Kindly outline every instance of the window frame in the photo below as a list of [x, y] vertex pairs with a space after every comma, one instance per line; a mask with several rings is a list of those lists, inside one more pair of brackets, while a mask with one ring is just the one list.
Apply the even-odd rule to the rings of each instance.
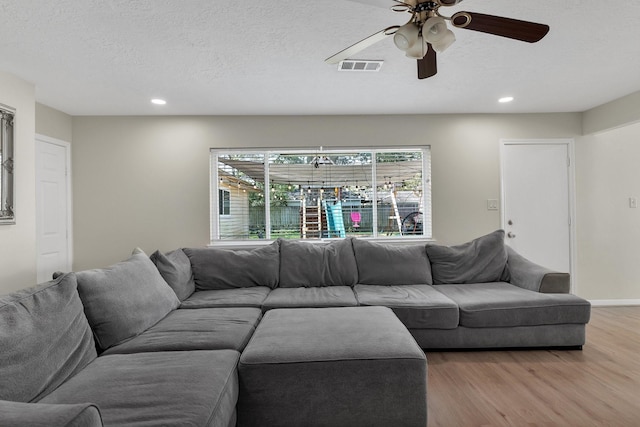
[[[231, 216], [231, 193], [228, 189], [220, 188], [218, 186], [218, 202], [219, 210], [218, 214], [221, 216], [227, 217]], [[225, 206], [225, 199], [228, 202]], [[219, 195], [224, 194], [222, 198]], [[225, 214], [225, 210], [228, 211]]]
[[[394, 147], [347, 147], [271, 148], [252, 148], [232, 149], [210, 148], [210, 207], [219, 206], [219, 189], [220, 177], [218, 173], [218, 157], [226, 155], [262, 155], [264, 162], [264, 188], [270, 188], [269, 160], [274, 154], [291, 155], [326, 155], [370, 152], [372, 158], [371, 168], [373, 197], [372, 202], [375, 207], [378, 203], [378, 186], [376, 168], [378, 153], [409, 152], [421, 151], [422, 155], [422, 190], [425, 196], [423, 204], [423, 215], [425, 219], [422, 235], [408, 235], [391, 237], [385, 236], [378, 232], [377, 227], [373, 227], [372, 236], [361, 237], [368, 240], [407, 242], [419, 240], [433, 241], [432, 225], [431, 164], [431, 145], [405, 145]], [[271, 238], [271, 204], [270, 191], [265, 191], [264, 196], [266, 225], [265, 230], [265, 238], [260, 240], [242, 239], [220, 239], [220, 215], [214, 215], [210, 208], [210, 246], [258, 246], [272, 243], [275, 239]], [[342, 237], [325, 237], [304, 240], [311, 243], [342, 239]], [[377, 225], [378, 209], [373, 209], [373, 223]]]

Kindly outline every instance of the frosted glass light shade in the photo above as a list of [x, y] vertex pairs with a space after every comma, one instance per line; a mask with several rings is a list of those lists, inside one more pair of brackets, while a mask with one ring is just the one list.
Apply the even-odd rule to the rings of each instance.
[[422, 30], [422, 34], [428, 43], [434, 44], [437, 43], [447, 35], [448, 30], [446, 25], [446, 21], [441, 17], [433, 17], [428, 19], [424, 24]]
[[407, 57], [415, 59], [422, 59], [425, 55], [427, 51], [427, 44], [423, 37], [419, 35], [416, 43], [409, 49], [405, 51]]
[[412, 22], [404, 25], [399, 28], [394, 35], [394, 44], [401, 50], [406, 51], [416, 44], [419, 34], [419, 27]]
[[436, 42], [432, 43], [433, 49], [437, 52], [442, 52], [446, 50], [456, 40], [454, 33], [450, 30], [446, 30], [442, 38]]

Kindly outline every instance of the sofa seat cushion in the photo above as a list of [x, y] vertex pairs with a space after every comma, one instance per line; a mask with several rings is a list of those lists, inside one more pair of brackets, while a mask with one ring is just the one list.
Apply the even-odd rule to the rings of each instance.
[[102, 427], [103, 425], [99, 410], [95, 405], [87, 403], [71, 404], [53, 404], [27, 403], [7, 401], [0, 400], [0, 425], [6, 427]]
[[294, 288], [275, 288], [267, 297], [263, 304], [263, 312], [275, 308], [309, 308], [336, 307], [357, 306], [358, 302], [351, 288], [347, 286], [330, 286], [332, 287]]
[[429, 285], [378, 286], [372, 285], [355, 285], [354, 291], [360, 305], [367, 306], [383, 306], [391, 308], [396, 315], [408, 329], [434, 328], [439, 329], [455, 329], [459, 323], [459, 311], [456, 303]]
[[358, 270], [359, 284], [378, 285], [393, 285], [432, 284], [433, 280], [429, 261], [425, 245], [395, 246], [390, 244], [371, 242], [360, 239], [354, 239], [353, 244]]
[[213, 248], [183, 248], [184, 252], [190, 259], [196, 290], [212, 290], [229, 289], [262, 286], [273, 288], [277, 286], [279, 281], [280, 256], [279, 243], [276, 241], [269, 245], [251, 250], [237, 250]]
[[67, 404], [90, 402], [98, 406], [105, 426], [135, 427], [167, 425], [214, 426], [227, 427], [235, 423], [235, 409], [238, 393], [237, 365], [240, 353], [232, 350], [164, 352], [101, 356], [81, 372], [39, 402], [44, 403]]
[[95, 343], [77, 291], [76, 275], [69, 273], [49, 282], [0, 297], [0, 399], [21, 402], [29, 402], [37, 400], [50, 392], [87, 366], [96, 356]]
[[227, 307], [256, 307], [260, 308], [270, 292], [270, 288], [262, 286], [245, 288], [202, 291], [197, 291], [181, 303], [180, 309]]
[[561, 324], [585, 324], [589, 321], [590, 313], [590, 303], [582, 298], [569, 294], [545, 294], [523, 289], [505, 282], [456, 285], [440, 285], [435, 288], [457, 303], [460, 309], [460, 326], [481, 328], [488, 327], [504, 327], [527, 326]]
[[201, 309], [177, 310], [172, 312], [168, 316], [146, 331], [131, 340], [107, 350], [102, 354], [115, 354], [160, 351], [198, 350], [210, 350], [229, 349], [239, 351], [243, 350], [253, 333], [262, 316], [262, 311], [258, 308], [205, 308]]
[[279, 288], [315, 287], [326, 286], [354, 286], [358, 280], [358, 273], [351, 238], [346, 238], [325, 244], [279, 239], [281, 256]]
[[105, 268], [77, 272], [78, 291], [97, 343], [102, 350], [123, 342], [145, 331], [178, 307], [180, 302], [175, 293], [162, 277], [155, 265], [142, 250], [136, 249], [129, 259]]

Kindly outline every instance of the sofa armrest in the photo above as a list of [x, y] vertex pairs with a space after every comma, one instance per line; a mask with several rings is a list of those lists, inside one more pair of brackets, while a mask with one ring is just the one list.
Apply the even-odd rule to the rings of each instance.
[[570, 275], [567, 273], [562, 273], [554, 271], [539, 265], [527, 259], [508, 246], [506, 246], [508, 257], [507, 263], [510, 275], [510, 283], [525, 289], [543, 293], [570, 293]]
[[74, 404], [56, 404], [26, 403], [0, 400], [0, 425], [4, 427], [21, 427], [25, 426], [34, 427], [103, 427], [101, 416], [98, 407], [90, 403]]

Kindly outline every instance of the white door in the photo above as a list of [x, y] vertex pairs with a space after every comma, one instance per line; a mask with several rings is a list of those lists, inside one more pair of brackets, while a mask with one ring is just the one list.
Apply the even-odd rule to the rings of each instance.
[[36, 221], [37, 243], [37, 277], [38, 283], [50, 280], [54, 271], [71, 271], [70, 218], [70, 178], [68, 173], [70, 156], [69, 152], [70, 148], [68, 143], [51, 139], [46, 137], [36, 136]]
[[502, 221], [507, 237], [507, 243], [519, 253], [534, 262], [556, 271], [572, 273], [572, 193], [571, 140], [551, 140], [549, 141], [502, 141]]

